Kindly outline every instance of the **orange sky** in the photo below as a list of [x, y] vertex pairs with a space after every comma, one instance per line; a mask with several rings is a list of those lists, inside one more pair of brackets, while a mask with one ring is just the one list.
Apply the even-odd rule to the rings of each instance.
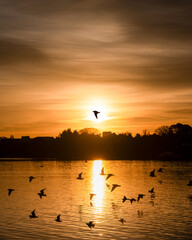
[[[13, 136], [18, 137], [26, 135], [34, 136], [56, 136], [65, 129], [70, 128], [79, 130], [83, 128], [92, 127], [105, 131], [141, 133], [143, 129], [147, 129], [152, 133], [158, 126], [179, 123], [192, 125], [192, 118], [191, 43], [192, 37], [191, 14], [192, 2], [187, 0], [181, 1], [158, 1], [110, 0], [76, 0], [51, 1], [35, 0], [0, 0], [0, 110], [0, 136]], [[94, 121], [92, 111], [99, 109], [102, 113], [103, 121]]]

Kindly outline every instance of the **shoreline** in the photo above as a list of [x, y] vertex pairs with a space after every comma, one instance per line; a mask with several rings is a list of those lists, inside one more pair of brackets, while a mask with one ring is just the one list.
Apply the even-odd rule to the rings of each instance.
[[50, 158], [0, 158], [0, 162], [17, 161], [50, 161], [86, 161], [84, 162], [91, 161], [95, 161], [99, 160], [108, 161], [153, 161], [170, 162], [192, 162], [192, 158], [191, 160], [187, 159], [169, 159], [99, 159], [101, 158], [95, 159], [68, 159]]

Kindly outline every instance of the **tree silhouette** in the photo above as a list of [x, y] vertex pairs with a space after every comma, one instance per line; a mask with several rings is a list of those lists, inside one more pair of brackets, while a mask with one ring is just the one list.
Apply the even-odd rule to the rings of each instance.
[[106, 159], [140, 159], [144, 160], [151, 159], [174, 160], [192, 160], [192, 127], [186, 124], [179, 123], [169, 126], [161, 126], [155, 130], [154, 134], [150, 134], [146, 129], [141, 136], [138, 132], [134, 138], [131, 133], [127, 132], [118, 134], [112, 133], [102, 136], [98, 130], [94, 128], [85, 128], [79, 131], [75, 130], [73, 132], [70, 128], [63, 131], [56, 138], [50, 137], [35, 137], [37, 138], [23, 137], [21, 139], [11, 138], [0, 138], [0, 157], [19, 157], [42, 158], [55, 158], [63, 160], [95, 159], [99, 158]]
[[168, 135], [170, 131], [170, 127], [168, 126], [162, 126], [158, 128], [153, 132], [160, 136], [164, 135]]

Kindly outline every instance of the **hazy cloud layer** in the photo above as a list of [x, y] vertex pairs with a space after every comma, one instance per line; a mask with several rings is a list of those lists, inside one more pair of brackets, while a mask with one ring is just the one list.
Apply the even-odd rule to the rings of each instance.
[[[55, 64], [52, 67], [58, 79], [63, 67], [63, 75], [68, 71], [73, 75], [71, 79], [63, 78], [63, 81], [79, 80], [82, 81], [106, 81], [110, 84], [117, 81], [121, 81], [126, 84], [132, 84], [149, 87], [187, 87], [191, 86], [191, 70], [192, 58], [191, 54], [192, 26], [192, 19], [191, 15], [192, 5], [192, 1], [135, 1], [123, 0], [117, 1], [113, 0], [93, 1], [84, 0], [76, 1], [58, 0], [54, 1], [50, 0], [45, 1], [41, 0], [22, 0], [18, 1], [10, 0], [1, 0], [0, 28], [2, 33], [7, 39], [1, 39], [1, 64], [8, 64], [14, 62], [14, 57], [20, 61], [41, 60], [52, 59]], [[13, 36], [18, 38], [12, 38], [8, 38]], [[38, 70], [40, 74], [42, 70]]]
[[33, 63], [34, 64], [36, 62], [47, 61], [48, 59], [46, 55], [47, 54], [45, 54], [33, 46], [31, 46], [28, 44], [18, 41], [14, 39], [0, 39], [0, 57], [1, 55], [0, 61], [0, 65], [5, 65], [14, 64], [23, 63], [23, 64], [27, 62], [29, 63]]

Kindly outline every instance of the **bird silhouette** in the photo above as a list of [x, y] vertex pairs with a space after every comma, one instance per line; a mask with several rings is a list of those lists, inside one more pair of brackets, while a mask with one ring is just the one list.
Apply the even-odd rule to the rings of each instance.
[[78, 175], [77, 179], [81, 180], [85, 179], [83, 178], [82, 177], [83, 172], [82, 172]]
[[8, 189], [8, 195], [9, 197], [14, 190], [15, 192], [15, 189]]
[[140, 199], [144, 199], [142, 198], [146, 195], [144, 194], [138, 194], [137, 202], [138, 200], [138, 203]]
[[29, 176], [31, 177], [27, 177], [29, 178], [29, 182], [30, 182], [34, 179], [36, 178], [32, 176]]
[[122, 200], [123, 204], [126, 200], [129, 200], [125, 195], [124, 198]]
[[160, 168], [156, 171], [161, 172], [163, 172], [163, 170], [164, 169]]
[[37, 209], [35, 209], [30, 213], [32, 214], [28, 216], [31, 218], [38, 218], [38, 216], [36, 216], [35, 210]]
[[110, 184], [105, 183], [107, 184], [105, 185], [109, 188], [110, 188]]
[[107, 174], [107, 176], [105, 180], [108, 180], [111, 176], [115, 176], [112, 174]]
[[156, 177], [155, 174], [155, 168], [154, 170], [150, 172], [150, 177]]
[[91, 222], [85, 223], [90, 227], [88, 228], [92, 228], [91, 229], [95, 227], [95, 225], [93, 221], [89, 221]]
[[130, 198], [132, 199], [129, 199], [131, 203], [131, 204], [135, 201], [137, 200], [134, 198]]
[[39, 191], [41, 192], [37, 193], [42, 200], [42, 196], [46, 196], [46, 193], [45, 195], [44, 190], [46, 190], [46, 188], [43, 189]]
[[149, 191], [150, 193], [154, 193], [154, 187], [150, 190]]
[[61, 214], [59, 214], [55, 220], [55, 221], [60, 222], [62, 222], [60, 219]]
[[95, 194], [90, 194], [90, 199], [91, 201], [93, 197], [97, 195]]
[[125, 224], [123, 223], [127, 221], [121, 218], [119, 221], [123, 224]]
[[191, 179], [187, 185], [189, 186], [192, 186], [192, 181]]
[[104, 170], [104, 166], [101, 170], [100, 176], [101, 175], [105, 175]]
[[116, 184], [112, 184], [112, 187], [111, 192], [115, 190], [116, 187], [121, 187], [121, 185]]
[[93, 112], [96, 118], [97, 120], [98, 118], [98, 114], [101, 113], [95, 110]]

